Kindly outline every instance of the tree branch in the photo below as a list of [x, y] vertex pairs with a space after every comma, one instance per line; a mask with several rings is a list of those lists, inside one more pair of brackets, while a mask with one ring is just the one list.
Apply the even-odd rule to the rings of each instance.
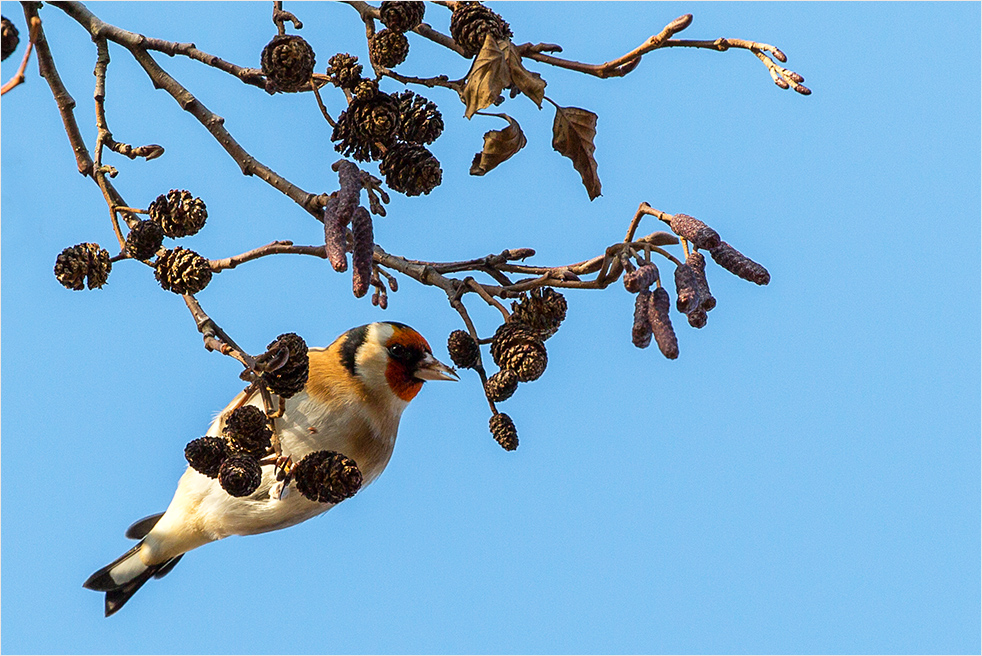
[[260, 69], [239, 67], [216, 56], [198, 50], [194, 43], [179, 43], [148, 37], [122, 29], [104, 22], [95, 16], [80, 2], [65, 2], [59, 1], [49, 3], [65, 12], [86, 28], [94, 39], [101, 38], [107, 39], [131, 50], [135, 48], [161, 52], [169, 56], [182, 55], [232, 75], [245, 83], [265, 90], [265, 77]]

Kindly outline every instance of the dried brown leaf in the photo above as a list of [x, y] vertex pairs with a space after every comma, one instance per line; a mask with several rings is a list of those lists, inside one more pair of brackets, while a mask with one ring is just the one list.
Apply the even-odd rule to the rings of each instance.
[[597, 163], [594, 157], [597, 115], [590, 111], [574, 107], [557, 107], [553, 128], [553, 146], [556, 151], [571, 159], [574, 167], [580, 174], [584, 185], [591, 201], [601, 195], [601, 184], [597, 171]]
[[465, 117], [469, 119], [477, 112], [490, 106], [497, 100], [503, 90], [512, 83], [508, 62], [497, 42], [488, 34], [481, 50], [475, 59], [467, 77], [467, 81], [462, 94], [462, 99], [466, 106]]
[[512, 84], [537, 104], [541, 110], [546, 83], [539, 74], [529, 71], [523, 66], [521, 57], [516, 47], [509, 41], [501, 41], [497, 44], [502, 49], [509, 68]]
[[499, 117], [508, 121], [509, 125], [501, 130], [493, 130], [485, 133], [483, 150], [475, 155], [470, 170], [470, 175], [482, 176], [515, 154], [526, 145], [527, 141], [519, 123], [506, 114], [486, 114]]

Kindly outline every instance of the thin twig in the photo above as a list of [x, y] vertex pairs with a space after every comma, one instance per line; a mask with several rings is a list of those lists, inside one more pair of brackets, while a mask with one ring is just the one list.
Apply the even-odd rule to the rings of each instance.
[[216, 260], [209, 260], [209, 266], [214, 273], [229, 269], [233, 269], [243, 263], [274, 254], [287, 254], [308, 255], [326, 259], [327, 255], [325, 246], [297, 246], [287, 239], [274, 242], [239, 255]]
[[237, 345], [204, 311], [195, 297], [186, 293], [183, 298], [195, 321], [198, 331], [202, 334], [206, 349], [210, 351], [216, 351], [234, 358], [243, 364], [249, 372], [255, 369], [256, 360]]
[[313, 93], [315, 97], [318, 106], [323, 116], [332, 128], [336, 127], [336, 123], [329, 114], [325, 105], [319, 92], [319, 85], [315, 84], [312, 84]]
[[29, 23], [30, 34], [30, 38], [20, 65], [14, 76], [0, 88], [0, 95], [4, 95], [13, 89], [26, 81], [25, 72], [32, 53], [34, 48], [36, 25], [40, 25], [39, 18], [37, 22], [33, 21]]

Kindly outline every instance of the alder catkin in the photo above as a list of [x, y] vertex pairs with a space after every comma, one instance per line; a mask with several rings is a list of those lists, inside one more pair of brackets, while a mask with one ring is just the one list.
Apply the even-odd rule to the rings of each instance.
[[372, 221], [369, 212], [363, 207], [359, 206], [352, 214], [352, 227], [353, 239], [352, 262], [353, 271], [352, 276], [352, 286], [354, 295], [359, 298], [364, 296], [369, 289], [372, 271], [372, 258], [374, 250], [374, 245]]
[[673, 232], [699, 247], [708, 250], [714, 248], [720, 244], [720, 238], [718, 233], [700, 220], [688, 215], [679, 213], [672, 216], [670, 220], [670, 226]]
[[700, 307], [700, 295], [697, 288], [696, 275], [691, 266], [687, 262], [677, 266], [674, 274], [677, 296], [676, 306], [678, 311], [685, 314], [692, 312]]
[[325, 204], [323, 212], [323, 219], [325, 239], [325, 249], [327, 257], [336, 272], [345, 272], [348, 268], [348, 263], [346, 249], [346, 240], [345, 227], [341, 222], [338, 216], [338, 206], [339, 202], [337, 196], [332, 195]]
[[672, 326], [669, 313], [670, 307], [670, 300], [668, 292], [662, 287], [658, 287], [650, 295], [647, 308], [647, 314], [652, 333], [660, 350], [667, 359], [676, 359], [679, 354], [679, 349], [676, 335]]
[[648, 305], [651, 292], [647, 290], [643, 290], [637, 294], [635, 304], [634, 319], [632, 329], [632, 341], [635, 346], [639, 348], [647, 348], [650, 344], [652, 336], [652, 331], [648, 315]]
[[717, 247], [710, 250], [711, 255], [716, 263], [737, 276], [760, 285], [767, 285], [770, 280], [770, 275], [766, 268], [747, 257], [735, 249], [723, 240]]
[[651, 284], [658, 280], [659, 276], [658, 270], [654, 264], [646, 263], [634, 271], [624, 275], [623, 282], [626, 290], [632, 293], [636, 293], [649, 288]]
[[691, 251], [686, 259], [686, 264], [691, 268], [696, 291], [699, 297], [699, 308], [707, 312], [713, 309], [717, 303], [710, 290], [705, 270], [706, 262], [705, 257], [699, 251]]

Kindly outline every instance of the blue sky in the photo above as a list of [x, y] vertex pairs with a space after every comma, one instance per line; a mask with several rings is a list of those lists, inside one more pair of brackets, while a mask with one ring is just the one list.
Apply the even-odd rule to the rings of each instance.
[[[680, 14], [695, 14], [685, 39], [746, 38], [778, 45], [815, 93], [807, 98], [777, 88], [751, 53], [670, 49], [654, 53], [624, 79], [599, 80], [532, 63], [556, 101], [598, 113], [597, 155], [604, 195], [591, 204], [569, 162], [551, 150], [551, 112], [518, 97], [502, 106], [523, 125], [529, 145], [482, 179], [466, 174], [484, 133], [502, 122], [477, 116], [469, 123], [452, 91], [421, 90], [442, 109], [448, 128], [432, 149], [443, 163], [444, 184], [425, 198], [394, 196], [386, 218], [375, 221], [375, 240], [393, 254], [451, 261], [530, 246], [544, 265], [579, 262], [620, 239], [639, 202], [701, 218], [772, 272], [772, 283], [761, 288], [710, 268], [717, 307], [701, 332], [674, 314], [682, 355], [674, 362], [630, 345], [632, 298], [622, 287], [568, 293], [569, 319], [549, 343], [549, 370], [501, 406], [517, 422], [522, 446], [507, 454], [490, 438], [481, 387], [470, 371], [456, 384], [429, 384], [405, 414], [394, 458], [380, 481], [325, 515], [289, 530], [212, 544], [191, 553], [168, 578], [148, 584], [116, 617], [102, 618], [102, 596], [80, 588], [87, 575], [129, 548], [122, 532], [132, 521], [165, 508], [184, 466], [182, 450], [240, 388], [238, 363], [205, 350], [181, 299], [158, 288], [146, 266], [118, 263], [103, 291], [69, 292], [50, 273], [59, 250], [82, 241], [114, 242], [101, 194], [78, 174], [52, 98], [32, 61], [28, 82], [2, 99], [2, 648], [5, 653], [794, 652], [978, 653], [980, 646], [980, 88], [978, 3], [860, 3], [496, 3], [520, 42], [554, 42], [579, 61], [602, 62], [625, 53]], [[198, 123], [148, 80], [125, 51], [112, 46], [107, 107], [111, 131], [121, 142], [164, 144], [166, 155], [146, 164], [107, 154], [123, 198], [142, 207], [170, 188], [188, 188], [208, 204], [208, 226], [184, 244], [210, 257], [227, 257], [279, 238], [317, 244], [321, 226], [260, 180], [245, 177]], [[385, 312], [351, 296], [349, 279], [315, 258], [283, 257], [262, 259], [218, 276], [199, 297], [204, 307], [243, 347], [257, 353], [276, 335], [290, 330], [321, 346], [351, 326], [385, 318], [412, 324], [446, 357], [445, 337], [461, 323], [440, 293], [404, 279]], [[155, 57], [216, 113], [250, 153], [306, 190], [335, 189], [330, 131], [308, 94], [270, 96], [192, 61]], [[125, 28], [197, 46], [239, 64], [253, 66], [273, 32], [268, 3], [102, 4], [92, 7], [101, 18]], [[94, 45], [75, 23], [50, 5], [41, 12], [60, 73], [78, 103], [77, 115], [90, 148], [95, 135], [92, 101]], [[336, 51], [368, 56], [356, 12], [342, 5], [286, 3], [303, 20], [321, 72]], [[467, 62], [414, 35], [404, 74], [463, 76]], [[482, 334], [491, 334], [500, 316], [472, 297], [467, 301]], [[431, 5], [426, 19], [445, 32], [450, 12]], [[27, 35], [19, 5], [4, 1], [3, 12]], [[21, 49], [1, 67], [4, 81], [16, 71]], [[328, 88], [330, 108], [344, 100]]]

